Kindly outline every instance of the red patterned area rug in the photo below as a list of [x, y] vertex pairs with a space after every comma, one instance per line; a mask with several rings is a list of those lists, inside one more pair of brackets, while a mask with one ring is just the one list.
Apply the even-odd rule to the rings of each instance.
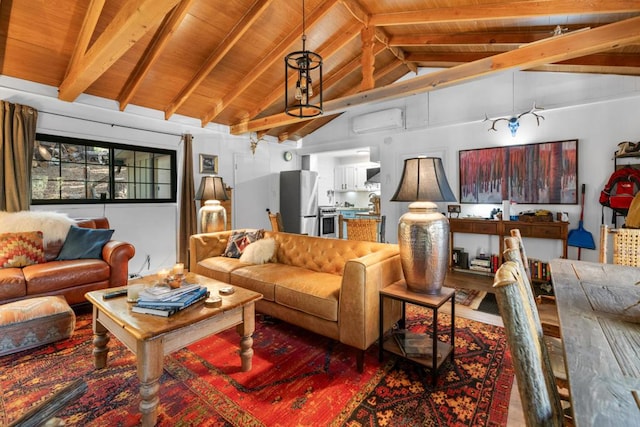
[[487, 292], [483, 291], [479, 291], [474, 289], [460, 288], [456, 288], [456, 293], [455, 298], [456, 304], [460, 304], [468, 307], [477, 311], [481, 303], [487, 294]]
[[[241, 373], [238, 352], [239, 338], [233, 329], [209, 338], [165, 357], [165, 369], [161, 378], [158, 426], [358, 426], [506, 426], [513, 372], [503, 328], [460, 318], [456, 319], [456, 345], [454, 362], [444, 364], [436, 385], [432, 387], [430, 373], [416, 364], [387, 354], [382, 364], [377, 361], [377, 346], [372, 346], [365, 355], [365, 371], [361, 374], [355, 369], [355, 350], [275, 319], [258, 316], [254, 341], [253, 370]], [[134, 426], [140, 423], [138, 387], [134, 356], [116, 339], [112, 337], [107, 369], [93, 370], [91, 320], [89, 315], [79, 315], [75, 334], [68, 340], [0, 358], [0, 425], [7, 425], [36, 404], [77, 378], [82, 378], [89, 384], [87, 393], [57, 414], [69, 426]], [[421, 308], [410, 306], [408, 312], [409, 326], [418, 331], [427, 330], [431, 315]], [[441, 339], [449, 339], [450, 317], [442, 313], [438, 332]]]

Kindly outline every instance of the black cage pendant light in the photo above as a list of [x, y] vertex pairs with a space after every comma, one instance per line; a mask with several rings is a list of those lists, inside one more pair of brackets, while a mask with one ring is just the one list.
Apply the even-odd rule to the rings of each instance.
[[[322, 114], [323, 110], [322, 91], [322, 57], [316, 53], [306, 50], [305, 17], [304, 0], [302, 2], [303, 12], [302, 33], [302, 51], [298, 51], [292, 52], [285, 57], [285, 111], [288, 115], [301, 118], [308, 117], [314, 117]], [[294, 75], [296, 79], [295, 93], [292, 99], [289, 98], [289, 87], [288, 82]], [[316, 83], [317, 93], [316, 104], [311, 101], [315, 94], [313, 87], [314, 82]], [[313, 72], [314, 78], [311, 77]]]

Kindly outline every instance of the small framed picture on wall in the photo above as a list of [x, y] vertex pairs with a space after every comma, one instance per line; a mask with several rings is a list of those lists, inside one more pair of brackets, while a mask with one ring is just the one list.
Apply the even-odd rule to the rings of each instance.
[[199, 154], [199, 172], [203, 174], [218, 174], [218, 156], [205, 154]]

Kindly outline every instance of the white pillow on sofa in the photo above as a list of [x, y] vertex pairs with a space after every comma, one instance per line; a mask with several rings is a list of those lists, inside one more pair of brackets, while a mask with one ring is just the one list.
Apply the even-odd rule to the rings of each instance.
[[275, 256], [276, 246], [276, 241], [272, 238], [265, 238], [256, 241], [248, 245], [244, 250], [239, 260], [244, 263], [253, 264], [263, 264], [268, 262]]

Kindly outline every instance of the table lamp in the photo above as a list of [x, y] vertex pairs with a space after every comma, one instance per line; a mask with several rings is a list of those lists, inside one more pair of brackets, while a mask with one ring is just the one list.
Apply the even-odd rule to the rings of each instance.
[[410, 291], [427, 294], [439, 294], [444, 281], [449, 259], [449, 223], [446, 217], [437, 211], [437, 205], [433, 202], [455, 202], [456, 199], [447, 181], [441, 159], [432, 157], [419, 157], [405, 160], [402, 178], [391, 201], [410, 201], [409, 211], [400, 217], [398, 227], [398, 241], [402, 267], [407, 287]]
[[216, 176], [203, 176], [200, 185], [195, 197], [196, 200], [204, 201], [199, 211], [199, 215], [200, 233], [206, 233], [226, 230], [226, 212], [225, 208], [219, 202], [229, 199], [227, 195], [222, 177]]

